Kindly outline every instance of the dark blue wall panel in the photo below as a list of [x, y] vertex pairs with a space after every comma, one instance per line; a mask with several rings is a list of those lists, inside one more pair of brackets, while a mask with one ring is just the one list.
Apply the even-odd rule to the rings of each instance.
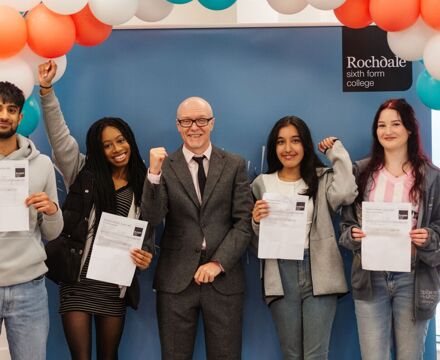
[[[261, 148], [273, 123], [284, 115], [292, 114], [302, 117], [310, 126], [315, 142], [326, 136], [335, 135], [343, 141], [355, 160], [367, 155], [370, 144], [370, 124], [379, 104], [389, 97], [406, 97], [415, 108], [419, 118], [427, 152], [431, 151], [430, 112], [418, 100], [413, 86], [408, 92], [342, 93], [341, 29], [337, 27], [307, 28], [146, 30], [114, 31], [109, 40], [99, 46], [91, 48], [75, 47], [68, 57], [68, 68], [64, 76], [55, 87], [71, 130], [84, 150], [85, 132], [94, 120], [106, 115], [119, 116], [127, 120], [133, 127], [143, 156], [148, 161], [149, 147], [165, 146], [171, 151], [180, 146], [180, 139], [175, 127], [175, 110], [180, 101], [195, 94], [204, 97], [212, 104], [216, 118], [213, 141], [216, 145], [240, 154], [249, 161], [249, 176], [260, 174]], [[258, 260], [250, 253], [245, 256], [247, 280], [243, 353], [243, 359], [281, 359], [278, 342], [270, 314], [262, 301]], [[153, 268], [141, 276], [142, 300], [138, 312], [129, 310], [120, 350], [120, 359], [159, 359], [160, 353], [155, 308], [155, 294], [152, 289]], [[360, 359], [352, 299], [348, 296], [340, 299], [332, 337], [330, 359]], [[49, 338], [48, 359], [68, 359], [68, 353], [57, 311], [58, 299], [56, 287], [50, 283], [51, 328]], [[50, 151], [41, 125], [32, 137], [45, 153]], [[431, 328], [425, 359], [435, 359], [434, 335]], [[194, 359], [205, 359], [203, 338], [198, 336]], [[351, 254], [343, 251], [348, 270]], [[420, 70], [418, 63], [414, 68], [415, 78]]]

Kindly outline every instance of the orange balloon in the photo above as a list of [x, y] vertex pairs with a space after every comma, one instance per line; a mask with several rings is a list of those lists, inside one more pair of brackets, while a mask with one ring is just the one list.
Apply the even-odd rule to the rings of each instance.
[[57, 14], [48, 9], [44, 4], [40, 4], [31, 10], [26, 16], [26, 20], [28, 32], [28, 45], [35, 53], [43, 57], [50, 58], [55, 58], [64, 55], [71, 50], [75, 42], [75, 34], [76, 34], [74, 22], [70, 16]]
[[437, 30], [440, 30], [440, 2], [437, 0], [421, 0], [421, 15], [426, 24], [432, 27]]
[[5, 5], [0, 5], [0, 58], [6, 58], [11, 57], [18, 53], [23, 48], [26, 43], [27, 37], [27, 30], [25, 21], [19, 12], [15, 9]]
[[342, 24], [346, 26], [351, 28], [358, 29], [363, 28], [369, 25], [372, 21], [369, 10], [369, 6], [370, 0], [346, 0], [343, 5], [334, 10], [335, 15]]
[[390, 31], [394, 32], [403, 30], [414, 24], [418, 18], [420, 13], [420, 0], [370, 0], [370, 13], [373, 20], [377, 26], [386, 31]]
[[112, 30], [112, 26], [101, 22], [93, 15], [88, 5], [79, 12], [75, 14], [71, 15], [76, 27], [76, 41], [79, 45], [88, 46], [94, 46], [99, 44], [105, 41], [110, 35]]

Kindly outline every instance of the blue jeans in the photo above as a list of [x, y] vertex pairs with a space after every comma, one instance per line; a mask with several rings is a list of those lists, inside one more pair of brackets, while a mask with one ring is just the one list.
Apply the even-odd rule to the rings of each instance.
[[328, 358], [328, 351], [332, 326], [337, 306], [337, 295], [331, 295], [314, 297], [312, 291], [312, 285], [310, 273], [310, 265], [309, 254], [306, 249], [303, 261], [285, 260], [278, 260], [281, 278], [284, 291], [284, 297], [273, 302], [270, 306], [271, 311], [277, 330], [284, 359], [307, 360], [324, 360]]
[[427, 331], [428, 321], [414, 321], [414, 272], [405, 273], [395, 272], [384, 272], [374, 271], [372, 275], [373, 299], [368, 301], [362, 300], [355, 300], [355, 306], [359, 335], [362, 356], [362, 360], [387, 360], [391, 358], [390, 351], [394, 339], [395, 354], [397, 360], [414, 360], [423, 359], [424, 343]]
[[0, 327], [4, 319], [9, 348], [12, 360], [46, 360], [46, 345], [49, 327], [48, 300], [44, 277], [43, 277], [21, 284], [10, 286], [0, 287]]

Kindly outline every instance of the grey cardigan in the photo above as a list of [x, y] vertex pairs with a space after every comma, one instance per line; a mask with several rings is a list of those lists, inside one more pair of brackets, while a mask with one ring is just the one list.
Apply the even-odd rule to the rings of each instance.
[[[419, 212], [417, 228], [426, 228], [429, 234], [428, 240], [424, 246], [417, 246], [415, 266], [414, 309], [414, 319], [423, 320], [429, 319], [434, 315], [436, 306], [440, 299], [440, 278], [439, 274], [440, 264], [440, 170], [430, 164], [425, 166], [425, 180], [423, 196], [419, 204]], [[361, 242], [354, 240], [351, 235], [351, 230], [354, 226], [361, 227], [361, 205], [357, 200], [352, 206], [344, 207], [342, 211], [340, 244], [354, 252], [352, 268], [352, 278], [353, 298], [361, 300], [369, 300], [374, 296], [371, 281], [371, 271], [362, 269], [361, 258]], [[369, 160], [365, 159], [355, 163], [355, 175], [361, 173]], [[370, 189], [371, 179], [367, 184], [367, 188]], [[368, 198], [368, 190], [367, 190], [364, 198]]]
[[[357, 196], [357, 188], [352, 171], [352, 164], [348, 153], [341, 142], [337, 141], [332, 148], [327, 151], [326, 155], [332, 164], [332, 168], [318, 168], [317, 172], [319, 180], [318, 189], [314, 203], [314, 210], [309, 237], [310, 243], [309, 247], [310, 255], [312, 284], [314, 295], [342, 294], [348, 291], [341, 254], [338, 248], [332, 221], [333, 216], [341, 206], [351, 204]], [[268, 304], [277, 299], [284, 296], [284, 292], [282, 284], [277, 260], [264, 259], [263, 284], [265, 300]], [[256, 199], [261, 199], [266, 190], [263, 181], [263, 176], [259, 175], [252, 184], [252, 190]], [[253, 226], [255, 234], [258, 235], [258, 226], [254, 222]], [[258, 238], [254, 244], [258, 247]]]

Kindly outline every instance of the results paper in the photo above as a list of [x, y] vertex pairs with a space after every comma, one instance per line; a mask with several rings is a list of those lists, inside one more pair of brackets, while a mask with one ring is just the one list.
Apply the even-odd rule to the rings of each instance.
[[367, 270], [382, 271], [411, 272], [411, 241], [409, 233], [411, 229], [412, 218], [411, 211], [411, 203], [405, 203], [365, 202], [362, 202], [362, 229], [366, 235], [362, 240], [361, 250], [362, 256], [362, 268]]
[[25, 201], [29, 194], [29, 181], [28, 160], [2, 160], [0, 163], [0, 209], [1, 213], [0, 220], [0, 232], [19, 231], [29, 231], [29, 208], [25, 205]]
[[98, 280], [125, 286], [130, 286], [133, 278], [136, 267], [130, 256], [130, 250], [134, 248], [141, 248], [148, 223], [137, 219], [128, 218], [104, 212], [103, 211], [98, 227], [94, 242], [87, 274], [87, 278]]
[[258, 258], [269, 259], [282, 259], [303, 260], [304, 254], [304, 247], [306, 235], [307, 217], [307, 209], [308, 197], [304, 195], [291, 196], [291, 197], [275, 193], [265, 193], [262, 198], [267, 201], [269, 205], [269, 215], [261, 220], [260, 224], [258, 254]]

